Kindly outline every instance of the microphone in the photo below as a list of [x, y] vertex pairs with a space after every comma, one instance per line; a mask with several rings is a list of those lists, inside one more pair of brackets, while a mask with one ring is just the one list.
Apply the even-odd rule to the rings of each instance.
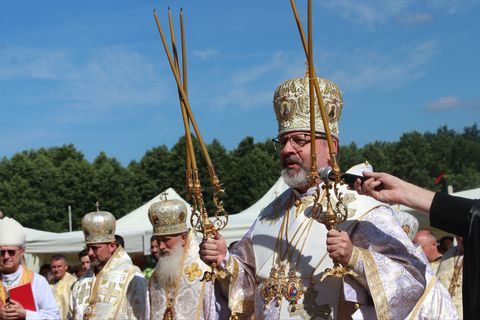
[[[341, 182], [350, 186], [354, 186], [353, 185], [357, 179], [360, 179], [362, 184], [364, 184], [362, 183], [368, 179], [362, 175], [358, 175], [349, 173], [344, 173], [340, 172]], [[335, 174], [332, 168], [327, 166], [328, 167], [323, 167], [318, 170], [318, 173], [320, 177], [323, 181], [335, 181]]]

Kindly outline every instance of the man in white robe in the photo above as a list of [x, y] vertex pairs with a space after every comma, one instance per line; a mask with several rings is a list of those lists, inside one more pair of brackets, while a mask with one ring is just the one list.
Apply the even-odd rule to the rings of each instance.
[[[59, 319], [59, 310], [52, 292], [49, 285], [44, 277], [30, 270], [21, 264], [22, 258], [24, 254], [24, 248], [26, 236], [23, 228], [18, 222], [10, 218], [6, 217], [0, 220], [0, 258], [2, 266], [2, 285], [0, 289], [0, 319]], [[22, 301], [17, 301], [13, 299], [8, 299], [10, 290], [14, 287], [21, 285], [26, 285], [30, 283], [36, 311], [23, 308]]]
[[134, 265], [126, 252], [115, 240], [115, 230], [116, 220], [111, 213], [98, 210], [87, 214], [82, 218], [82, 227], [85, 237], [85, 242], [90, 259], [91, 267], [73, 287], [70, 305], [71, 318], [80, 320], [97, 319], [149, 319], [149, 306], [146, 280], [139, 268]]
[[225, 316], [216, 315], [216, 308], [214, 296], [214, 288], [211, 282], [201, 281], [203, 274], [210, 269], [198, 256], [199, 246], [194, 232], [188, 230], [186, 225], [187, 207], [181, 200], [172, 199], [153, 203], [149, 209], [148, 215], [153, 227], [153, 237], [158, 250], [157, 255], [158, 262], [150, 279], [149, 286], [151, 313], [151, 319], [167, 319], [171, 320], [192, 319], [225, 319]]
[[[339, 190], [348, 209], [347, 220], [328, 232], [324, 224], [318, 223], [312, 210], [315, 196], [319, 197], [318, 202], [326, 209], [327, 199], [321, 183], [312, 185], [308, 178], [311, 159], [310, 154], [311, 145], [308, 77], [284, 81], [277, 89], [274, 96], [274, 106], [279, 126], [279, 135], [276, 141], [280, 149], [280, 159], [283, 167], [282, 176], [291, 187], [260, 212], [258, 217], [244, 237], [228, 253], [224, 238], [208, 239], [202, 243], [200, 254], [204, 261], [225, 267], [232, 275], [227, 281], [216, 280], [228, 288], [229, 306], [233, 314], [240, 318], [248, 318], [255, 314], [256, 319], [331, 319], [348, 318], [361, 319], [405, 319], [413, 309], [425, 289], [425, 263], [416, 256], [414, 246], [394, 216], [392, 209], [370, 198], [359, 195], [343, 186]], [[330, 130], [334, 138], [333, 146], [338, 147], [338, 125], [343, 103], [340, 91], [332, 81], [319, 79]], [[316, 164], [318, 169], [332, 164], [320, 112], [315, 98], [315, 136]], [[352, 272], [342, 277], [329, 276], [322, 280], [326, 269], [334, 267], [332, 259]], [[332, 197], [333, 207], [336, 208], [336, 199]]]

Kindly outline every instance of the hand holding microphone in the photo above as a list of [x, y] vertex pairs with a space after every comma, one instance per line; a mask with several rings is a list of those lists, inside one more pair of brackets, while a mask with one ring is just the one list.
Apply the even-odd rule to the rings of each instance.
[[[364, 181], [368, 179], [367, 177], [350, 173], [340, 173], [341, 182], [348, 185], [349, 187], [353, 188], [356, 181], [358, 179], [362, 180], [360, 185], [362, 185]], [[336, 181], [335, 173], [332, 168], [327, 166], [328, 167], [319, 168], [318, 173], [320, 177], [323, 181], [332, 181], [332, 182]]]

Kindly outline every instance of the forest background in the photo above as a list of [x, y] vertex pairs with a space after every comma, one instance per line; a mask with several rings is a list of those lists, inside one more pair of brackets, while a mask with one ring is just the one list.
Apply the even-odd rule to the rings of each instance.
[[[102, 152], [90, 163], [72, 144], [20, 152], [9, 158], [0, 159], [0, 208], [6, 215], [14, 218], [27, 227], [56, 232], [68, 231], [68, 205], [73, 209], [73, 230], [80, 230], [83, 215], [94, 210], [96, 201], [100, 202], [102, 209], [113, 213], [118, 219], [170, 187], [174, 189], [185, 199], [185, 140], [182, 136], [172, 148], [162, 145], [149, 149], [139, 161], [132, 161], [125, 167], [117, 160]], [[442, 191], [445, 185], [435, 183], [436, 178], [444, 172], [444, 180], [457, 191], [480, 187], [480, 131], [475, 123], [460, 133], [443, 126], [433, 133], [408, 132], [402, 135], [399, 141], [391, 142], [378, 141], [359, 147], [354, 143], [340, 146], [340, 165], [343, 170], [364, 161], [371, 163], [375, 171], [384, 171], [392, 173], [406, 180], [431, 190]], [[207, 147], [219, 178], [225, 189], [224, 206], [228, 213], [237, 213], [247, 208], [261, 197], [276, 182], [280, 175], [279, 159], [271, 141], [255, 142], [252, 137], [245, 137], [234, 150], [226, 150], [218, 140], [213, 140]], [[200, 174], [208, 211], [213, 212], [211, 201], [212, 193], [205, 165], [199, 164]], [[199, 148], [196, 148], [198, 162], [202, 159]]]

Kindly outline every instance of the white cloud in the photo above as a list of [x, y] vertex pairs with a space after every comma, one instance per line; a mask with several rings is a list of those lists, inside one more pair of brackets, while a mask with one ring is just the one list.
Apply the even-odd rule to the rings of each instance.
[[450, 14], [454, 14], [464, 12], [469, 10], [479, 5], [480, 5], [480, 0], [428, 0], [427, 3], [430, 7], [439, 10], [441, 10]]
[[219, 53], [217, 49], [211, 48], [205, 48], [207, 49], [197, 50], [193, 50], [192, 52], [193, 56], [200, 59], [201, 60], [208, 60], [213, 58], [219, 55]]
[[458, 97], [454, 96], [443, 96], [445, 97], [441, 97], [435, 101], [428, 102], [427, 105], [427, 109], [430, 111], [434, 111], [452, 109], [462, 107], [463, 103]]
[[412, 13], [414, 14], [409, 14], [400, 16], [396, 19], [399, 23], [410, 24], [410, 25], [415, 24], [424, 23], [432, 21], [432, 17], [430, 14], [426, 13]]
[[353, 0], [330, 0], [326, 1], [319, 1], [320, 5], [323, 5], [338, 13], [343, 17], [354, 21], [358, 23], [370, 26], [381, 24], [404, 12], [413, 1], [409, 0], [384, 1], [378, 0], [365, 0], [361, 1]]
[[22, 79], [45, 80], [59, 80], [64, 70], [69, 68], [71, 62], [66, 52], [62, 50], [48, 50], [44, 49], [15, 46], [2, 46], [0, 50], [0, 80], [15, 80]]
[[355, 91], [359, 91], [371, 88], [375, 88], [379, 89], [399, 86], [411, 80], [421, 78], [423, 75], [422, 67], [429, 62], [430, 58], [436, 53], [436, 45], [434, 41], [429, 41], [412, 48], [410, 47], [399, 50], [388, 55], [384, 53], [359, 49], [353, 52], [346, 54], [333, 56], [338, 60], [330, 62], [330, 65], [335, 66], [334, 70], [330, 75], [331, 78], [336, 80], [344, 90]]
[[480, 109], [480, 99], [468, 100], [462, 99], [456, 96], [443, 96], [434, 101], [428, 102], [426, 105], [427, 110], [435, 112], [436, 111], [440, 111], [453, 109], [464, 108]]
[[[366, 25], [370, 27], [380, 25], [397, 18], [399, 22], [417, 23], [430, 21], [431, 17], [430, 13], [426, 12], [421, 14], [411, 12], [417, 12], [419, 8], [429, 11], [437, 11], [449, 14], [455, 14], [464, 12], [473, 8], [480, 4], [480, 0], [428, 0], [425, 2], [421, 2], [410, 0], [398, 0], [394, 1], [376, 0], [365, 0], [361, 1], [355, 0], [329, 0], [325, 1], [318, 1], [319, 5], [325, 6], [346, 19], [351, 20], [359, 24]], [[407, 19], [407, 21], [402, 20]]]
[[171, 79], [164, 75], [167, 70], [163, 70], [147, 57], [123, 47], [109, 47], [100, 49], [93, 52], [83, 50], [80, 56], [75, 53], [56, 49], [51, 50], [25, 47], [4, 47], [0, 59], [0, 81], [6, 82], [20, 80], [32, 84], [22, 89], [21, 97], [9, 97], [28, 105], [47, 105], [58, 110], [52, 116], [53, 120], [60, 122], [75, 122], [100, 116], [114, 112], [120, 112], [125, 108], [135, 108], [156, 105], [165, 100], [165, 83], [170, 83]]
[[[208, 88], [202, 87], [202, 99], [206, 105], [209, 105], [212, 110], [216, 110], [225, 109], [233, 106], [244, 109], [249, 109], [261, 106], [270, 105], [273, 95], [273, 88], [282, 81], [295, 75], [302, 76], [305, 71], [304, 59], [297, 54], [292, 55], [282, 52], [275, 52], [270, 56], [266, 57], [258, 64], [247, 67], [243, 67], [225, 78], [225, 81], [215, 81], [215, 84]], [[276, 79], [271, 79], [273, 75]]]

